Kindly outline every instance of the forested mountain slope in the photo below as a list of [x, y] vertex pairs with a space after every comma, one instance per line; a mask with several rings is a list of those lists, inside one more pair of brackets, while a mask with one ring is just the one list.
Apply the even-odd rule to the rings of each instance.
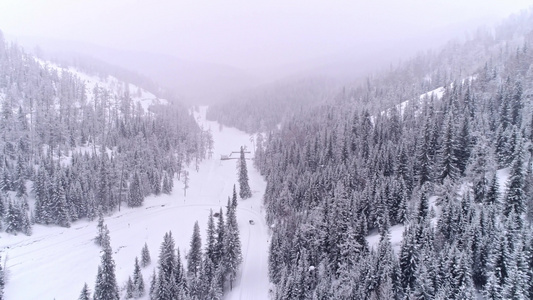
[[283, 80], [255, 88], [248, 91], [239, 93], [229, 98], [227, 102], [219, 103], [210, 106], [207, 117], [211, 120], [215, 120], [224, 125], [234, 127], [249, 133], [264, 132], [275, 129], [286, 117], [290, 118], [292, 114], [300, 110], [304, 107], [312, 106], [334, 96], [338, 85], [337, 80], [330, 78], [318, 76]]
[[14, 234], [21, 232], [30, 235], [32, 223], [53, 224], [68, 227], [72, 222], [82, 218], [94, 219], [100, 212], [106, 214], [119, 209], [121, 205], [140, 206], [148, 194], [170, 193], [172, 186], [172, 179], [187, 164], [199, 161], [207, 155], [210, 135], [200, 129], [186, 108], [176, 103], [169, 104], [144, 90], [109, 76], [92, 77], [72, 69], [65, 69], [36, 59], [14, 44], [7, 44], [0, 34], [0, 102], [1, 108], [0, 129], [2, 135], [0, 141], [0, 225], [6, 232]]
[[[533, 295], [533, 239], [532, 235], [533, 199], [532, 147], [533, 133], [532, 74], [533, 14], [527, 13], [510, 19], [493, 31], [480, 31], [466, 42], [454, 42], [440, 52], [423, 54], [384, 73], [372, 76], [363, 84], [345, 90], [329, 104], [302, 111], [282, 124], [281, 130], [270, 132], [266, 143], [258, 143], [255, 162], [267, 180], [265, 199], [268, 223], [274, 228], [270, 249], [270, 279], [276, 285], [275, 299], [478, 299], [531, 299]], [[391, 247], [389, 229], [397, 223], [405, 227], [401, 248], [396, 254]], [[377, 248], [370, 248], [365, 237], [375, 231], [382, 236]], [[444, 89], [441, 97], [428, 96], [419, 101], [420, 95], [439, 87]], [[407, 100], [405, 108], [399, 111], [395, 105]]]

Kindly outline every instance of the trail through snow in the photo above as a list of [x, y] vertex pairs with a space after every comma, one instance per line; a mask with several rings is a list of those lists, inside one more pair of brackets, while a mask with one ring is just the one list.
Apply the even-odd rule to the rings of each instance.
[[[207, 220], [211, 208], [215, 212], [226, 205], [228, 197], [232, 195], [233, 184], [237, 184], [236, 160], [220, 160], [220, 155], [226, 155], [245, 146], [253, 152], [249, 135], [233, 128], [221, 127], [217, 123], [205, 120], [206, 107], [202, 107], [195, 115], [198, 123], [206, 129], [211, 129], [215, 145], [213, 157], [202, 162], [198, 172], [191, 165], [189, 189], [185, 198], [182, 184], [176, 178], [172, 195], [149, 196], [142, 207], [133, 209], [122, 206], [121, 211], [104, 218], [109, 229], [119, 288], [124, 289], [128, 276], [132, 275], [135, 256], [140, 256], [144, 242], [148, 244], [153, 263], [143, 270], [145, 285], [148, 289], [152, 272], [156, 266], [163, 235], [170, 230], [181, 253], [183, 259], [189, 248], [194, 222], [198, 220], [203, 240], [206, 234]], [[33, 235], [28, 237], [22, 234], [15, 236], [0, 232], [0, 253], [6, 274], [5, 299], [77, 299], [85, 281], [93, 291], [100, 258], [100, 248], [94, 244], [93, 239], [96, 235], [96, 221], [90, 222], [84, 220], [76, 222], [69, 228], [35, 225]], [[253, 198], [243, 200], [239, 199], [237, 215], [243, 252], [243, 263], [233, 290], [227, 292], [225, 299], [269, 299], [268, 267], [267, 269], [269, 235], [264, 216], [262, 202], [266, 183], [248, 159], [248, 169]], [[250, 224], [248, 220], [253, 220], [255, 224]], [[150, 299], [146, 294], [142, 299]]]

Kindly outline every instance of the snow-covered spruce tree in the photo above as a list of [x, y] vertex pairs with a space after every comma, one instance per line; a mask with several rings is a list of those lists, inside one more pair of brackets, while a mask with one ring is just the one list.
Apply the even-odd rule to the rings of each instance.
[[201, 243], [200, 231], [199, 227], [198, 222], [195, 222], [191, 239], [190, 244], [190, 249], [187, 255], [187, 275], [189, 282], [189, 290], [191, 297], [202, 298], [202, 278], [200, 278], [202, 260]]
[[189, 172], [187, 170], [183, 170], [182, 173], [183, 188], [184, 192], [184, 196], [186, 197], [186, 193], [188, 188], [189, 188]]
[[95, 238], [94, 239], [95, 243], [99, 246], [101, 246], [104, 239], [107, 234], [108, 236], [108, 232], [105, 231], [107, 228], [104, 223], [103, 213], [100, 210], [99, 214], [97, 226], [97, 234]]
[[432, 148], [431, 141], [433, 135], [432, 131], [432, 127], [430, 121], [426, 119], [426, 123], [424, 127], [424, 135], [417, 149], [416, 158], [417, 156], [416, 165], [416, 173], [419, 181], [421, 185], [428, 181], [431, 181], [433, 176], [433, 165], [432, 163], [433, 159], [431, 151]]
[[144, 280], [141, 271], [138, 260], [136, 256], [135, 260], [133, 276], [133, 282], [132, 280], [133, 287], [132, 294], [133, 298], [139, 298], [143, 296], [144, 296], [145, 290]]
[[223, 294], [222, 285], [220, 281], [221, 279], [221, 271], [220, 273], [221, 266], [214, 264], [215, 257], [216, 235], [216, 231], [213, 213], [211, 209], [208, 219], [205, 251], [201, 265], [199, 277], [201, 281], [199, 290], [203, 298], [212, 299], [221, 299]]
[[185, 267], [184, 266], [181, 259], [181, 254], [179, 248], [176, 251], [176, 262], [174, 270], [175, 283], [177, 288], [177, 294], [178, 298], [185, 299], [186, 296], [189, 296], [190, 286], [190, 285], [187, 280], [186, 275]]
[[6, 227], [5, 231], [8, 233], [17, 235], [17, 232], [21, 231], [22, 227], [20, 215], [20, 211], [16, 205], [11, 201], [9, 201], [7, 206], [7, 210], [6, 214], [4, 218], [5, 219]]
[[176, 256], [175, 244], [171, 232], [165, 233], [164, 239], [161, 245], [159, 259], [157, 279], [152, 282], [150, 289], [151, 293], [151, 299], [159, 300], [170, 299], [181, 299], [186, 292], [187, 285], [185, 281], [186, 279], [183, 273], [179, 251]]
[[4, 216], [6, 212], [6, 206], [4, 198], [3, 193], [0, 192], [0, 230], [3, 230], [3, 226], [2, 222], [4, 218]]
[[150, 264], [151, 263], [151, 259], [148, 247], [146, 243], [145, 243], [142, 249], [141, 254], [141, 266], [144, 268]]
[[215, 226], [213, 212], [211, 208], [210, 213], [208, 219], [206, 236], [205, 257], [208, 258], [213, 262], [215, 261], [215, 257], [214, 256], [215, 252], [216, 238], [216, 228]]
[[125, 297], [126, 299], [130, 299], [133, 298], [133, 293], [134, 289], [133, 282], [131, 278], [131, 276], [129, 276], [126, 285], [126, 293]]
[[[0, 264], [0, 300], [3, 300], [4, 298], [4, 291], [5, 279], [4, 272], [1, 262]], [[1, 255], [0, 257], [0, 262], [1, 260]]]
[[44, 167], [41, 166], [38, 171], [36, 179], [33, 185], [33, 191], [35, 195], [35, 218], [36, 223], [45, 224], [51, 224], [50, 206], [48, 190], [49, 181], [47, 172]]
[[223, 291], [221, 287], [220, 280], [220, 275], [219, 268], [213, 264], [210, 258], [206, 256], [202, 262], [201, 277], [202, 282], [201, 287], [202, 295], [207, 299], [222, 299], [223, 295]]
[[234, 183], [232, 197], [231, 201], [232, 209], [236, 210], [236, 209], [238, 205], [237, 196], [236, 187]]
[[90, 291], [88, 287], [87, 283], [85, 283], [80, 293], [78, 300], [90, 300], [91, 298]]
[[66, 201], [66, 196], [63, 184], [63, 180], [62, 175], [57, 175], [54, 179], [53, 189], [51, 195], [51, 204], [53, 208], [52, 212], [53, 214], [54, 223], [63, 227], [70, 227], [70, 217], [68, 213], [68, 209]]
[[438, 172], [437, 176], [442, 182], [445, 178], [449, 178], [452, 180], [456, 180], [460, 174], [460, 170], [458, 166], [459, 160], [456, 155], [458, 151], [458, 144], [454, 127], [454, 116], [450, 113], [448, 113], [445, 118], [445, 122], [443, 126], [443, 134], [441, 138], [440, 145], [440, 149], [437, 155], [438, 166], [437, 172]]
[[200, 229], [199, 228], [198, 222], [195, 222], [193, 229], [193, 232], [190, 243], [190, 249], [187, 255], [187, 273], [189, 277], [197, 277], [199, 273], [202, 258], [201, 243]]
[[158, 288], [158, 284], [156, 270], [154, 267], [152, 275], [150, 277], [149, 295], [149, 299], [157, 299], [156, 296], [156, 291]]
[[225, 266], [223, 261], [226, 256], [225, 250], [226, 230], [226, 225], [224, 220], [224, 216], [222, 208], [220, 208], [218, 220], [215, 232], [215, 237], [216, 235], [215, 242], [213, 252], [213, 264], [216, 266], [220, 276], [220, 288], [223, 289], [226, 277]]
[[172, 191], [172, 178], [167, 174], [169, 173], [165, 172], [163, 173], [162, 186], [162, 192], [166, 194], [170, 194]]
[[129, 187], [128, 198], [128, 206], [133, 207], [143, 206], [142, 205], [144, 200], [144, 196], [139, 175], [138, 172], [135, 172], [132, 180]]
[[231, 290], [236, 277], [238, 268], [242, 261], [242, 254], [239, 233], [238, 225], [236, 217], [236, 211], [232, 208], [231, 204], [228, 199], [227, 210], [227, 216], [226, 227], [224, 237], [224, 255], [222, 258], [222, 263], [224, 266], [226, 277], [229, 282]]
[[524, 190], [525, 183], [524, 182], [525, 177], [523, 151], [522, 144], [519, 140], [512, 165], [510, 177], [504, 204], [504, 215], [507, 216], [512, 212], [516, 214], [517, 216], [521, 216], [526, 210], [526, 196]]
[[240, 152], [240, 157], [238, 167], [238, 171], [239, 191], [239, 195], [242, 199], [246, 199], [251, 197], [252, 195], [251, 190], [249, 184], [248, 174], [246, 160], [244, 150], [244, 149], [241, 145]]
[[[102, 244], [101, 263], [98, 269], [94, 292], [94, 300], [119, 300], [119, 294], [118, 287], [116, 279], [115, 270], [115, 263], [112, 257], [112, 249], [110, 243], [110, 238], [108, 234], [102, 239]], [[103, 227], [107, 230], [106, 226]]]

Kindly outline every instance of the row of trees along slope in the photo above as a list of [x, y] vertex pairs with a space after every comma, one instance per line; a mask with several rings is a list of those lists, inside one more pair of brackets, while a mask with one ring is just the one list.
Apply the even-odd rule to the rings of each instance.
[[0, 214], [0, 227], [10, 233], [23, 232], [30, 235], [32, 223], [61, 225], [67, 227], [73, 222], [82, 218], [94, 219], [100, 211], [107, 215], [126, 203], [130, 206], [140, 206], [148, 194], [170, 193], [174, 176], [187, 164], [198, 161], [205, 157], [209, 147], [210, 135], [198, 127], [186, 108], [176, 103], [165, 105], [152, 105], [147, 112], [134, 102], [127, 83], [120, 84], [113, 89], [95, 86], [91, 91], [76, 74], [38, 61], [15, 44], [9, 44], [0, 36]]
[[[533, 15], [529, 12], [511, 18], [493, 31], [481, 30], [464, 42], [453, 41], [441, 51], [422, 54], [384, 73], [369, 77], [365, 84], [346, 89], [330, 104], [303, 111], [283, 124], [281, 130], [272, 132], [265, 144], [256, 151], [256, 164], [268, 181], [265, 196], [268, 223], [273, 226], [269, 260], [269, 275], [275, 287], [275, 299], [479, 299], [531, 299], [533, 295], [533, 240], [532, 235], [533, 199], [532, 149], [533, 131], [533, 51]], [[394, 250], [390, 238], [391, 226], [404, 229], [401, 245]], [[381, 236], [378, 246], [370, 248], [366, 237], [377, 233]], [[444, 87], [442, 96], [418, 96], [437, 87]]]
[[[202, 242], [198, 222], [195, 223], [189, 249], [186, 258], [187, 264], [183, 264], [179, 249], [176, 249], [172, 232], [165, 233], [164, 239], [161, 245], [157, 268], [154, 268], [148, 289], [141, 272], [141, 266], [145, 269], [151, 262], [150, 252], [146, 243], [141, 251], [141, 259], [135, 258], [133, 276], [129, 277], [124, 291], [120, 291], [115, 274], [116, 266], [112, 257], [109, 232], [101, 214], [98, 223], [98, 231], [95, 242], [102, 247], [101, 262], [98, 271], [93, 294], [95, 300], [118, 300], [123, 293], [126, 299], [138, 299], [149, 293], [149, 298], [155, 300], [180, 299], [222, 299], [225, 291], [232, 289], [237, 276], [239, 266], [242, 262], [242, 255], [240, 237], [237, 221], [237, 194], [234, 186], [232, 200], [228, 199], [225, 218], [221, 207], [216, 218], [211, 209], [208, 219], [205, 250], [202, 252]], [[91, 290], [85, 282], [78, 300], [90, 300]], [[2, 271], [0, 267], [0, 288], [2, 283]]]

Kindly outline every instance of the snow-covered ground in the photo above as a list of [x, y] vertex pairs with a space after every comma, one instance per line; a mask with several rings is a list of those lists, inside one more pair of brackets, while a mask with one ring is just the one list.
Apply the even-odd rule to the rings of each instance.
[[[228, 197], [232, 194], [233, 185], [237, 183], [236, 160], [220, 160], [220, 155], [226, 155], [244, 145], [253, 149], [248, 135], [233, 128], [224, 127], [221, 131], [218, 123], [205, 120], [205, 106], [196, 115], [197, 121], [206, 129], [211, 128], [215, 144], [213, 158], [203, 161], [198, 172], [191, 166], [189, 188], [185, 198], [182, 183], [176, 180], [172, 195], [149, 196], [145, 201], [143, 207], [133, 209], [122, 206], [121, 211], [105, 218], [105, 222], [109, 228], [116, 267], [117, 280], [120, 287], [124, 287], [128, 277], [133, 274], [134, 258], [140, 256], [143, 245], [147, 242], [153, 263], [142, 271], [147, 288], [153, 270], [156, 266], [159, 250], [165, 232], [171, 231], [183, 257], [188, 250], [194, 222], [198, 220], [203, 238], [205, 238], [207, 219], [210, 208], [217, 212], [220, 207], [225, 207]], [[6, 272], [5, 299], [77, 299], [85, 281], [93, 290], [100, 258], [100, 248], [94, 244], [93, 239], [96, 235], [96, 222], [78, 221], [69, 228], [35, 225], [32, 237], [21, 234], [14, 236], [0, 232], [0, 252]], [[239, 201], [237, 215], [241, 237], [243, 256], [243, 264], [233, 291], [228, 292], [225, 299], [268, 299], [269, 284], [267, 267], [269, 235], [262, 208], [262, 199], [266, 183], [249, 160], [248, 169], [253, 198]], [[251, 225], [248, 220], [254, 220], [255, 224]]]

